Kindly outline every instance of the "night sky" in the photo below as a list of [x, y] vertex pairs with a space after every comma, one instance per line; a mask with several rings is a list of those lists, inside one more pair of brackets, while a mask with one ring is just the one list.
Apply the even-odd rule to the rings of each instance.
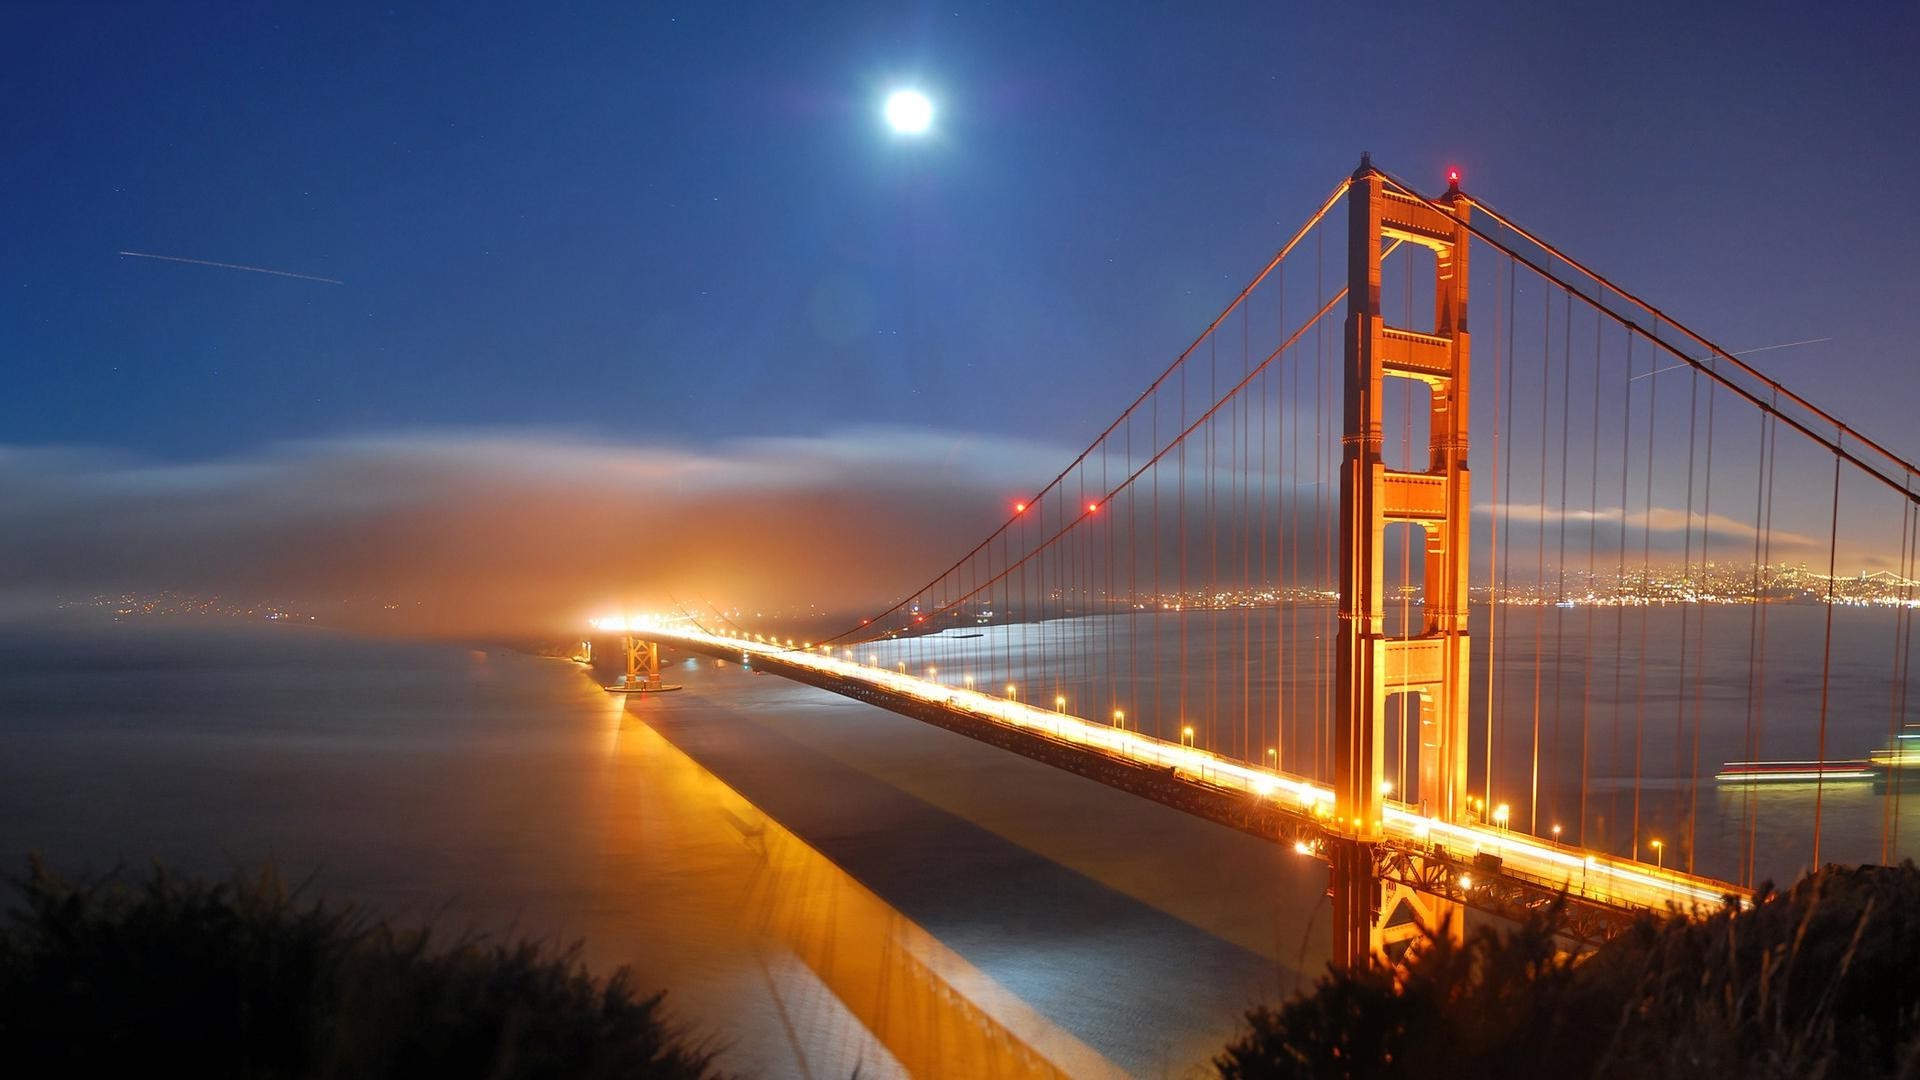
[[[1195, 334], [1360, 156], [1432, 187], [1455, 165], [1470, 189], [1732, 349], [1829, 336], [1831, 342], [1757, 356], [1759, 364], [1909, 457], [1920, 452], [1912, 405], [1920, 399], [1920, 228], [1908, 191], [1920, 168], [1920, 14], [1910, 5], [1284, 5], [976, 4], [419, 7], [10, 4], [0, 14], [0, 193], [7, 211], [0, 237], [0, 455], [105, 457], [159, 472], [283, 463], [290, 447], [433, 437], [567, 441], [695, 454], [745, 438], [910, 427], [1076, 448], [1098, 432]], [[939, 110], [928, 138], [900, 138], [881, 122], [880, 100], [898, 85], [925, 89]], [[270, 268], [343, 281], [343, 285], [121, 256], [122, 249]]]

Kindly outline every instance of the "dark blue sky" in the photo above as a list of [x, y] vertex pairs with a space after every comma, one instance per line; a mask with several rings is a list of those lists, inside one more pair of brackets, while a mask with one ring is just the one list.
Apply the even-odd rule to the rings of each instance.
[[[1911, 455], [1920, 315], [1920, 230], [1908, 191], [1920, 168], [1920, 85], [1911, 67], [1920, 27], [1911, 5], [1379, 5], [979, 4], [516, 5], [512, 11], [299, 5], [10, 4], [0, 16], [0, 367], [0, 444], [98, 444], [174, 460], [228, 455], [278, 440], [438, 428], [554, 427], [618, 440], [698, 445], [717, 437], [905, 423], [1084, 442], [1190, 339], [1366, 148], [1395, 173], [1428, 182], [1457, 162], [1471, 189], [1733, 349], [1820, 336], [1833, 343], [1766, 355], [1763, 365]], [[937, 99], [937, 136], [903, 142], [878, 122], [883, 91], [910, 82]], [[341, 278], [343, 286], [116, 256], [124, 248]]]

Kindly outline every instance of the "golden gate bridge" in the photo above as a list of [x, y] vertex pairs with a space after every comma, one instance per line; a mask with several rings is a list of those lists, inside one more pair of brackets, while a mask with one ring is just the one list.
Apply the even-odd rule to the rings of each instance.
[[[1895, 858], [1905, 746], [1915, 734], [1907, 698], [1920, 524], [1913, 465], [1460, 188], [1429, 197], [1363, 159], [1201, 334], [1071, 463], [970, 550], [900, 601], [831, 637], [802, 642], [694, 613], [599, 622], [626, 639], [627, 690], [661, 689], [659, 643], [671, 643], [845, 694], [1291, 846], [1329, 863], [1336, 963], [1396, 959], [1425, 933], [1460, 933], [1464, 907], [1513, 918], [1557, 904], [1569, 937], [1603, 940], [1641, 913], [1752, 902], [1765, 851], [1819, 865], [1842, 835], [1858, 860]], [[1858, 778], [1875, 783], [1879, 822], [1834, 827], [1831, 790]], [[1885, 743], [1866, 759], [1833, 757], [1844, 739]], [[1761, 786], [1785, 778], [1804, 786], [1785, 804]]]

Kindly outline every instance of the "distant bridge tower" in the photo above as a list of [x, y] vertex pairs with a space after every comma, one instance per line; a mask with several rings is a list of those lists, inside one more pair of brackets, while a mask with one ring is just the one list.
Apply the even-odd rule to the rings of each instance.
[[[1364, 157], [1348, 191], [1349, 281], [1345, 343], [1345, 397], [1340, 504], [1339, 641], [1335, 687], [1334, 786], [1338, 834], [1330, 843], [1334, 962], [1356, 967], [1383, 953], [1396, 957], [1419, 933], [1420, 924], [1459, 935], [1461, 914], [1454, 903], [1384, 881], [1376, 869], [1385, 797], [1385, 719], [1388, 697], [1401, 696], [1403, 718], [1418, 714], [1417, 789], [1391, 793], [1415, 811], [1445, 821], [1464, 820], [1467, 808], [1468, 691], [1470, 650], [1468, 627], [1469, 474], [1467, 469], [1470, 353], [1467, 320], [1470, 205], [1451, 176], [1448, 194], [1434, 204], [1400, 193]], [[1416, 526], [1425, 538], [1423, 625], [1409, 640], [1385, 636], [1384, 531], [1395, 522]], [[1383, 245], [1390, 241], [1418, 245], [1435, 253], [1435, 315], [1433, 328], [1389, 327], [1383, 319], [1381, 293]], [[1383, 460], [1382, 403], [1386, 379], [1417, 379], [1431, 389], [1429, 462], [1424, 472], [1389, 470]]]

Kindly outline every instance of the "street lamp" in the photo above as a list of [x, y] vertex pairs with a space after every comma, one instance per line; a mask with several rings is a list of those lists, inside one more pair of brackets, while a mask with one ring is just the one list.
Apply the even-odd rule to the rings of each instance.
[[1652, 840], [1652, 846], [1656, 855], [1656, 863], [1657, 869], [1663, 869], [1663, 842], [1657, 838]]
[[1115, 709], [1113, 713], [1113, 727], [1124, 729], [1125, 723], [1125, 715], [1123, 710]]
[[1182, 744], [1191, 748], [1195, 746], [1195, 729], [1191, 726], [1183, 726], [1181, 734], [1182, 738]]
[[966, 688], [970, 691], [972, 691], [974, 687], [974, 678], [970, 673], [963, 676], [963, 680]]
[[1057, 695], [1055, 699], [1056, 710], [1063, 713], [1067, 699], [1061, 695]]
[[933, 666], [929, 666], [927, 669], [927, 675], [929, 680], [937, 682], [937, 668]]
[[1502, 829], [1507, 828], [1510, 815], [1510, 807], [1503, 803], [1495, 807], [1493, 814], [1493, 819], [1496, 826]]
[[1562, 827], [1556, 823], [1551, 829], [1555, 844], [1559, 844], [1561, 839]]

